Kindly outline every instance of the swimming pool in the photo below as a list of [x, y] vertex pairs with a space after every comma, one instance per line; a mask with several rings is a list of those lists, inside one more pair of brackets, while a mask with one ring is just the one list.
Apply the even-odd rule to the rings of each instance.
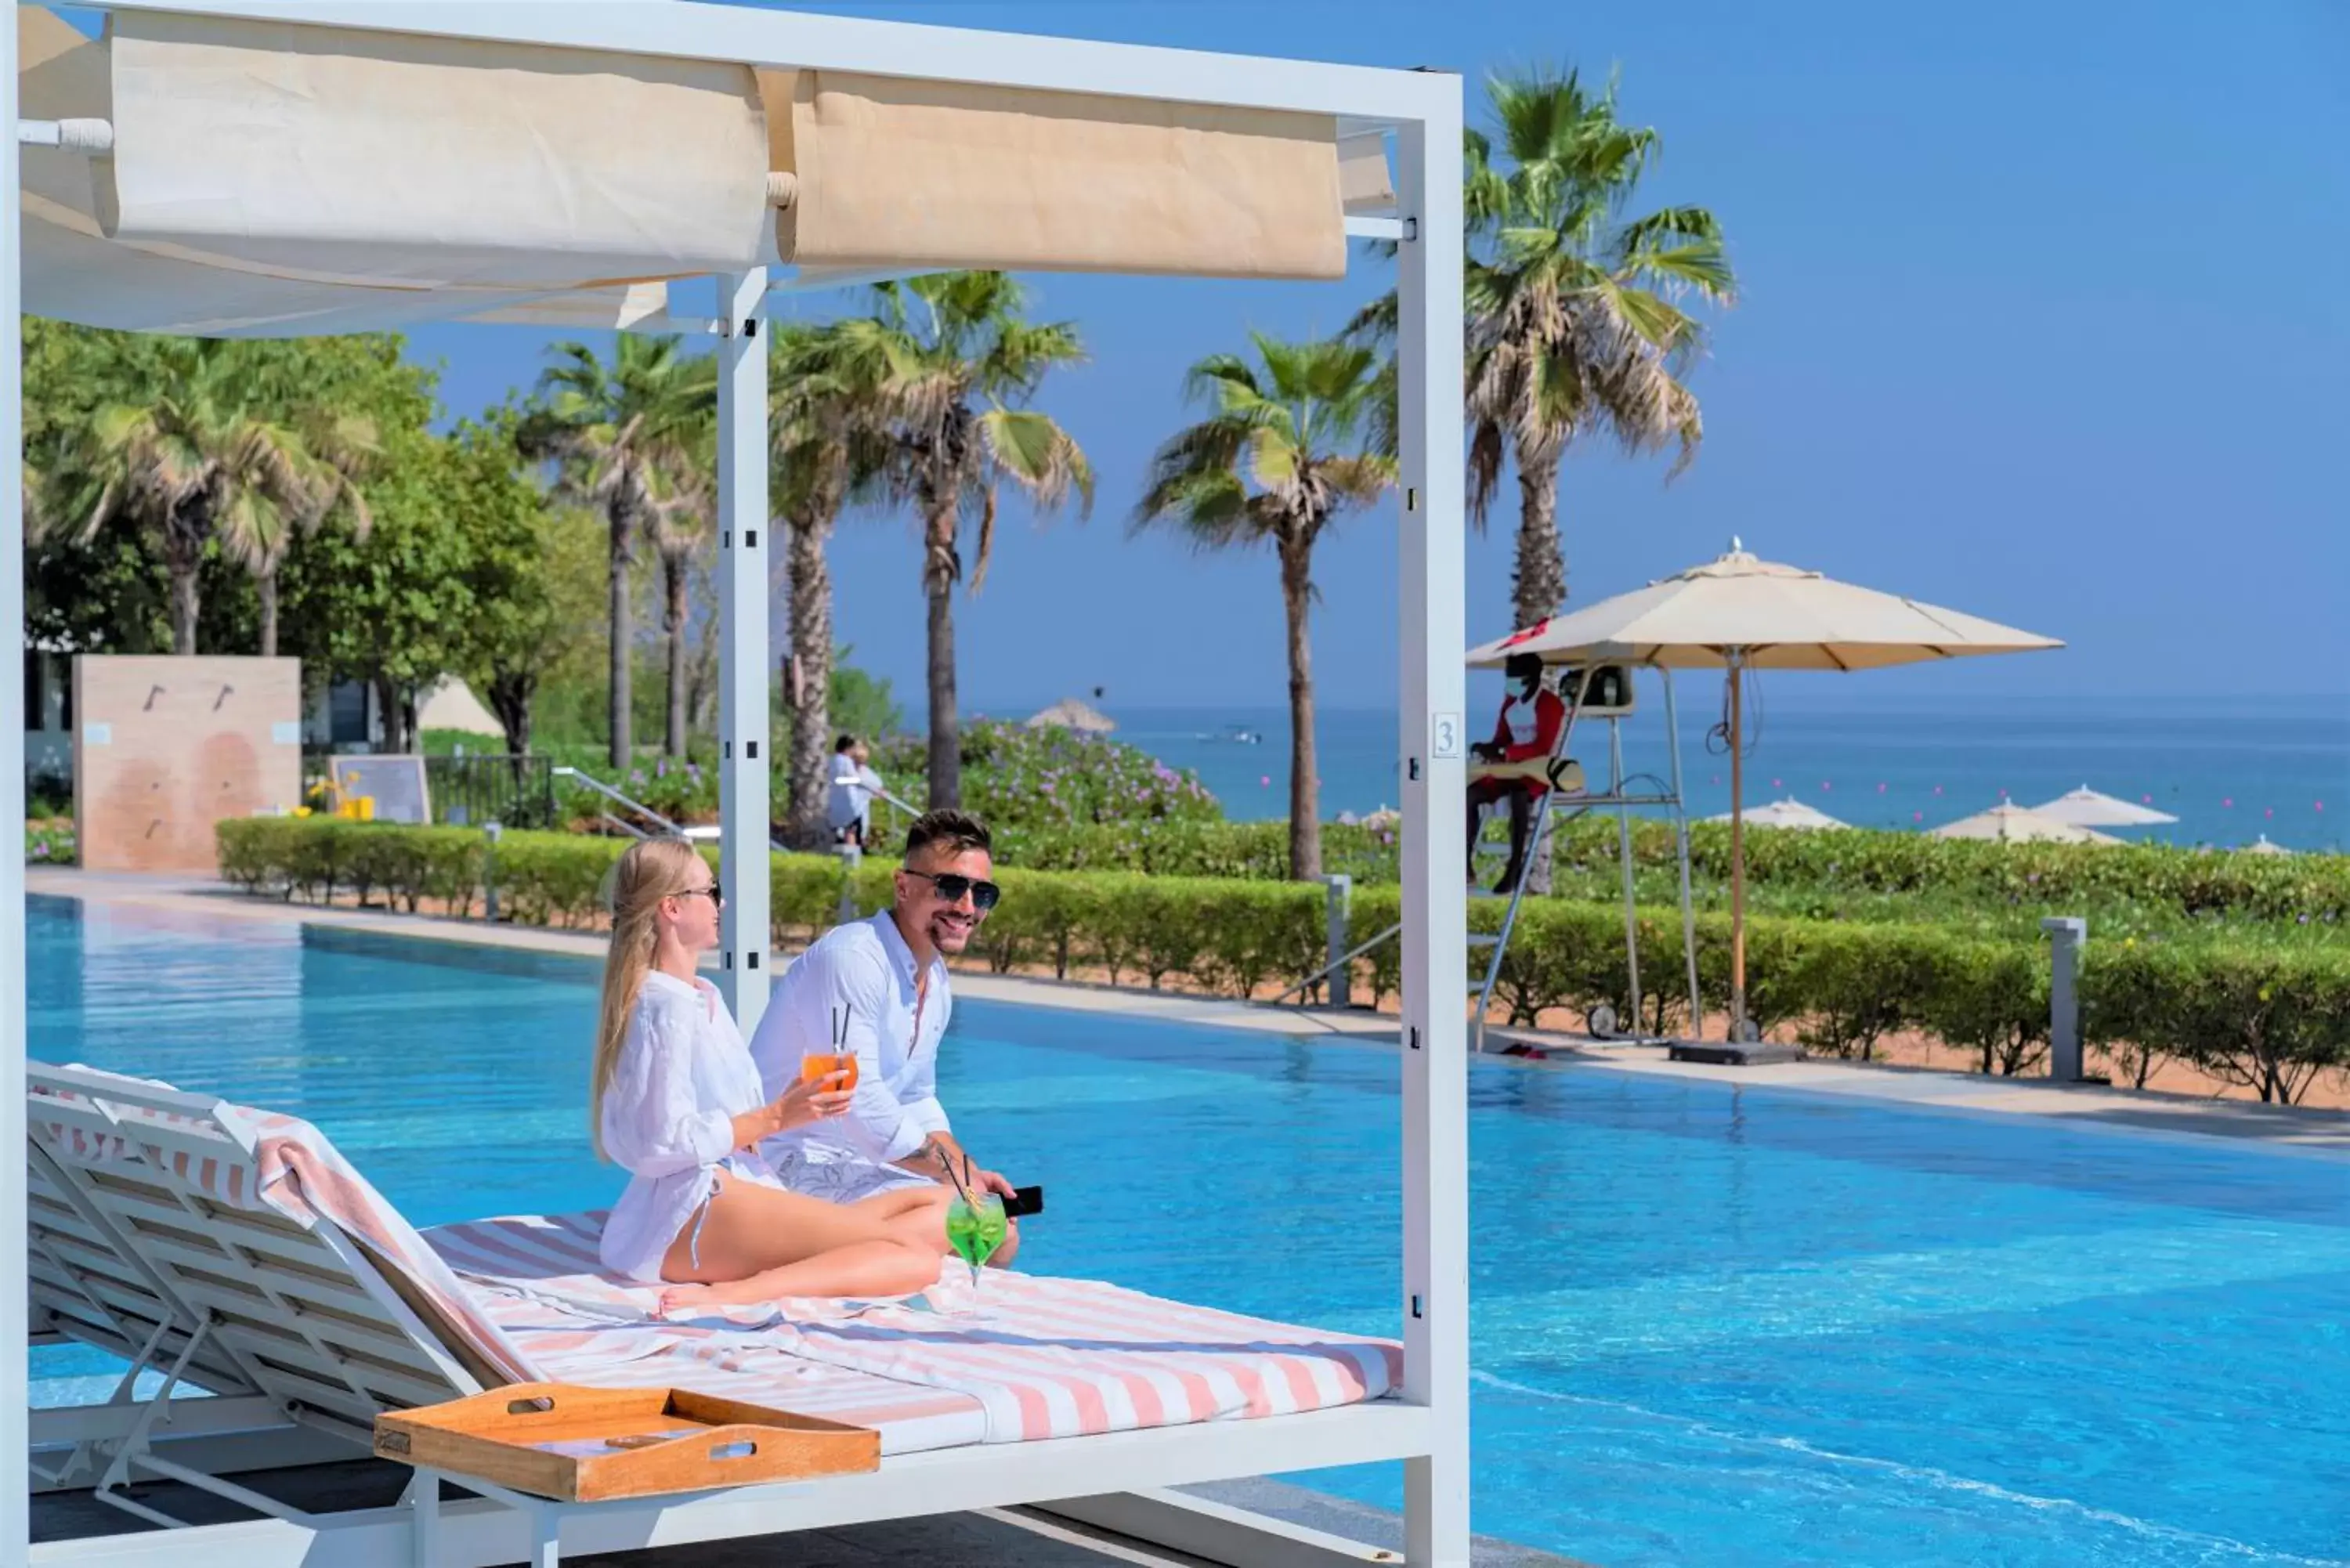
[[[1795, 1093], [1495, 1063], [1471, 1066], [1476, 1527], [1605, 1564], [2300, 1564], [2350, 1558], [2350, 1160], [2191, 1139], [1900, 1109]], [[40, 899], [32, 908], [29, 1000], [34, 1052], [215, 1090], [317, 1121], [415, 1222], [606, 1204], [620, 1184], [586, 1151], [584, 1063], [594, 1003], [589, 966], [569, 961]], [[1050, 1213], [1029, 1228], [1023, 1264], [1346, 1330], [1395, 1331], [1398, 1068], [1391, 1052], [964, 1001], [941, 1065], [942, 1095], [976, 1152], [1052, 1193]], [[87, 1386], [104, 1363], [80, 1351], [36, 1351], [37, 1403]], [[1401, 1478], [1388, 1466], [1299, 1478], [1327, 1490], [1396, 1507]]]

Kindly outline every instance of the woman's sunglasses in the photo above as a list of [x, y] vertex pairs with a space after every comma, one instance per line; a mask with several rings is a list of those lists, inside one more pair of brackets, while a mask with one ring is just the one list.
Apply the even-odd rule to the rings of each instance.
[[706, 895], [711, 898], [714, 908], [723, 909], [725, 901], [722, 888], [715, 882], [705, 888], [697, 888], [686, 889], [677, 896], [683, 897], [687, 896]]
[[999, 886], [990, 881], [976, 879], [959, 874], [932, 874], [908, 869], [906, 874], [930, 880], [941, 899], [951, 904], [960, 902], [968, 893], [975, 909], [983, 913], [993, 909], [999, 902], [1002, 891]]

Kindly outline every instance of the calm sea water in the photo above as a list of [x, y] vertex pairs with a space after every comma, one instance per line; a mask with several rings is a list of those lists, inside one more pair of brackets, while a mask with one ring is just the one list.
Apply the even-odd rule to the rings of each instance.
[[[1469, 1078], [1475, 1526], [1615, 1568], [1748, 1564], [2161, 1568], [2339, 1563], [2350, 1531], [2350, 1159], [2031, 1118], [1933, 1114], [1772, 1089], [1476, 1062]], [[40, 900], [33, 907], [30, 1013], [35, 1053], [161, 1078], [309, 1117], [418, 1224], [502, 1212], [572, 1210], [610, 1201], [621, 1182], [587, 1151], [583, 1085], [595, 999], [588, 963], [280, 927], [224, 924]], [[1049, 1187], [1051, 1210], [1027, 1230], [1022, 1265], [1332, 1327], [1392, 1334], [1399, 1315], [1399, 1064], [1391, 1051], [966, 1002], [941, 1054], [941, 1091], [970, 1144], [1019, 1179]], [[36, 1351], [36, 1403], [105, 1392], [99, 1357]], [[1394, 1466], [1305, 1477], [1317, 1486], [1392, 1507], [1401, 1493]]]
[[[2184, 701], [2041, 700], [2022, 704], [1950, 701], [1908, 706], [1825, 706], [1792, 676], [1769, 681], [1746, 772], [1749, 807], [1793, 795], [1856, 826], [1934, 827], [1998, 804], [2002, 794], [2033, 805], [2083, 784], [2178, 815], [2178, 826], [2132, 834], [2186, 844], [2245, 845], [2262, 834], [2287, 847], [2340, 849], [2350, 844], [2350, 697], [2263, 700], [2224, 708], [2209, 698]], [[1124, 709], [1105, 704], [1125, 739], [1200, 775], [1236, 819], [1285, 814], [1289, 731], [1284, 709]], [[1317, 742], [1325, 816], [1397, 804], [1398, 719], [1393, 711], [1337, 709], [1318, 715]], [[1684, 773], [1693, 815], [1725, 813], [1730, 805], [1727, 757], [1707, 744], [1706, 730], [1719, 721], [1720, 679], [1697, 676], [1679, 680]], [[1658, 683], [1641, 677], [1638, 712], [1623, 725], [1627, 771], [1665, 775], [1669, 765]], [[1604, 727], [1573, 748], [1596, 774], [1606, 762]], [[1253, 744], [1222, 738], [1234, 725], [1262, 737]]]

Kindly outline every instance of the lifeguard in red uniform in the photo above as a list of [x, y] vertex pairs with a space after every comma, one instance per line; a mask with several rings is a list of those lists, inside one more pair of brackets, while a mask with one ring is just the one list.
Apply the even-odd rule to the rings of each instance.
[[[1512, 654], [1503, 667], [1508, 688], [1492, 740], [1471, 747], [1472, 759], [1490, 763], [1536, 761], [1548, 758], [1557, 744], [1567, 710], [1560, 696], [1544, 687], [1542, 660], [1533, 653]], [[1539, 777], [1488, 778], [1472, 781], [1467, 789], [1467, 833], [1471, 868], [1484, 806], [1505, 800], [1510, 805], [1510, 856], [1508, 867], [1493, 891], [1503, 895], [1513, 890], [1523, 872], [1534, 815], [1548, 790], [1548, 783]]]

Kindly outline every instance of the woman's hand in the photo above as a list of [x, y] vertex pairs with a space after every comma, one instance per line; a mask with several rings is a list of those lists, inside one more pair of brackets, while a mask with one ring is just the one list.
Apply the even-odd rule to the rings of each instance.
[[813, 1081], [796, 1080], [775, 1101], [733, 1117], [738, 1147], [749, 1147], [765, 1137], [846, 1112], [854, 1097], [847, 1086], [848, 1073], [841, 1070]]

